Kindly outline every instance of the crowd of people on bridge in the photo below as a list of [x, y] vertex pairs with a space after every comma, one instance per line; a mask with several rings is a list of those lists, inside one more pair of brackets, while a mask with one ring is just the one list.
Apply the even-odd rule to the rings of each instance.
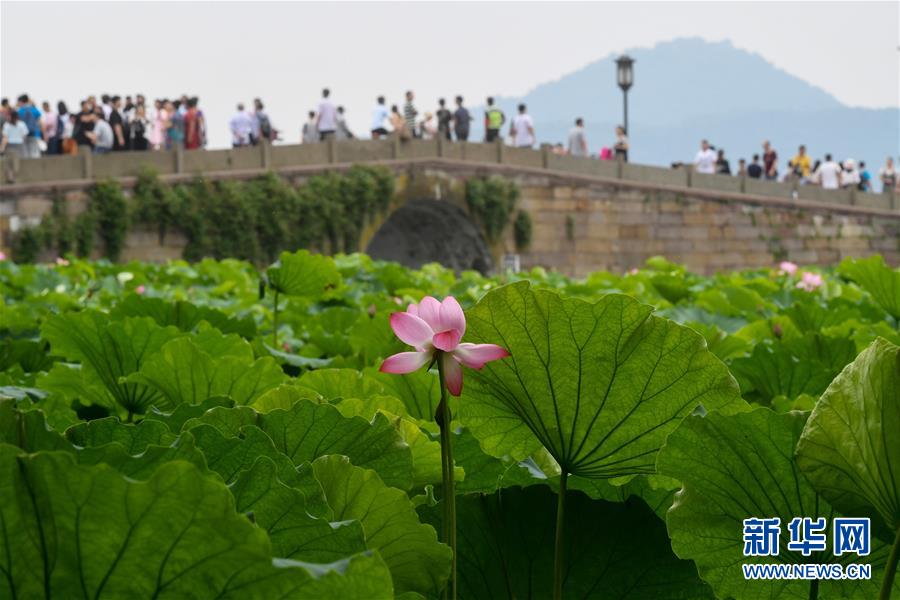
[[704, 139], [694, 159], [693, 165], [695, 172], [705, 174], [734, 175], [773, 181], [796, 182], [802, 185], [816, 185], [826, 189], [855, 189], [865, 192], [900, 190], [900, 176], [892, 157], [887, 157], [885, 164], [878, 172], [877, 182], [863, 160], [857, 163], [852, 157], [837, 162], [830, 153], [824, 154], [824, 158], [813, 160], [808, 153], [805, 145], [800, 145], [795, 155], [787, 161], [784, 171], [779, 171], [778, 154], [767, 139], [762, 144], [762, 152], [753, 154], [750, 164], [743, 158], [739, 159], [737, 169], [733, 171], [723, 148], [716, 148]]
[[[79, 146], [97, 153], [183, 148], [190, 151], [207, 147], [207, 121], [196, 96], [183, 95], [175, 99], [159, 98], [149, 108], [143, 94], [121, 96], [102, 94], [99, 103], [93, 94], [81, 101], [78, 112], [71, 112], [62, 100], [54, 107], [45, 100], [39, 108], [31, 97], [22, 93], [13, 106], [7, 98], [0, 99], [0, 152], [13, 152], [26, 159], [58, 154], [77, 154]], [[818, 185], [825, 189], [854, 188], [865, 191], [900, 189], [900, 174], [889, 156], [875, 179], [864, 163], [849, 158], [836, 162], [830, 153], [814, 161], [803, 144], [780, 171], [777, 152], [767, 140], [749, 162], [741, 157], [734, 171], [724, 151], [703, 140], [692, 165], [696, 173], [734, 175], [777, 181], [795, 181], [803, 185]], [[393, 137], [402, 140], [439, 138], [465, 142], [470, 140], [474, 117], [459, 94], [450, 105], [445, 98], [438, 98], [436, 109], [419, 112], [413, 90], [408, 90], [401, 103], [389, 104], [384, 96], [378, 96], [371, 112], [369, 135], [374, 139]], [[533, 148], [537, 143], [534, 121], [523, 103], [511, 118], [488, 96], [483, 113], [484, 143], [502, 141], [514, 147]], [[299, 132], [302, 144], [356, 138], [348, 125], [344, 107], [336, 103], [327, 87]], [[251, 146], [283, 139], [273, 125], [261, 99], [255, 98], [250, 109], [240, 102], [228, 123], [233, 147]], [[590, 152], [583, 118], [578, 117], [569, 132], [567, 142], [549, 145], [552, 153], [604, 160], [628, 160], [629, 140], [624, 126], [617, 127], [612, 142], [595, 153]]]
[[207, 123], [196, 96], [183, 95], [176, 99], [157, 99], [150, 110], [142, 93], [135, 96], [102, 95], [99, 102], [93, 94], [81, 101], [78, 112], [71, 112], [64, 101], [58, 102], [55, 109], [45, 100], [39, 108], [27, 94], [22, 94], [17, 99], [14, 107], [7, 98], [0, 99], [0, 126], [2, 133], [0, 152], [12, 151], [24, 158], [38, 158], [43, 155], [78, 154], [78, 147], [86, 147], [97, 153], [169, 149], [180, 146], [186, 149], [204, 148], [207, 143]]

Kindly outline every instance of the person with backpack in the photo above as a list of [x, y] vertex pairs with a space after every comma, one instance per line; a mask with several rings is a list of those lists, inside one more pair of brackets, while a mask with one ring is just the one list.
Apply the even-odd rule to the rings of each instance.
[[487, 108], [485, 112], [485, 142], [489, 143], [494, 141], [499, 137], [501, 129], [506, 120], [503, 111], [494, 106], [494, 97], [487, 97]]
[[254, 110], [255, 122], [258, 140], [265, 140], [270, 143], [274, 142], [277, 137], [277, 132], [272, 126], [271, 122], [267, 114], [264, 110], [263, 102], [257, 97], [254, 101]]
[[43, 130], [41, 122], [41, 113], [30, 100], [27, 94], [23, 94], [18, 99], [18, 114], [19, 118], [25, 125], [28, 131], [28, 134], [25, 139], [22, 151], [23, 158], [39, 158], [41, 155], [40, 142], [43, 137]]

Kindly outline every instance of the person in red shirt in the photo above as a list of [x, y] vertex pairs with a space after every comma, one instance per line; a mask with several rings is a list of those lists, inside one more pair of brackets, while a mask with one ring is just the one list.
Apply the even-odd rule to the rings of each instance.
[[202, 143], [202, 133], [200, 119], [197, 108], [197, 103], [196, 98], [192, 98], [187, 101], [188, 108], [184, 115], [185, 141], [185, 149], [189, 150], [201, 148]]

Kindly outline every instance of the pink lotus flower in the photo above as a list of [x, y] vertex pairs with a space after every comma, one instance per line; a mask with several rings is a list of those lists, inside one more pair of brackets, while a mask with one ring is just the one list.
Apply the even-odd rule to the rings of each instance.
[[138, 294], [141, 295], [145, 293], [146, 289], [144, 285], [140, 285], [136, 287], [134, 291]]
[[4, 252], [0, 251], [0, 261], [5, 261], [7, 257], [6, 258], [6, 254]]
[[788, 261], [784, 261], [779, 264], [779, 273], [789, 275], [787, 276], [792, 276], [796, 273], [798, 269], [798, 265], [792, 262]]
[[796, 285], [797, 288], [802, 289], [808, 292], [813, 292], [823, 284], [823, 279], [820, 274], [804, 271], [801, 276], [801, 280]]
[[628, 270], [627, 274], [630, 275], [637, 275], [639, 271], [636, 267], [629, 270]]
[[61, 257], [57, 257], [55, 261], [57, 265], [62, 266], [67, 266], [71, 263], [66, 259]]
[[447, 386], [451, 394], [459, 397], [463, 383], [462, 366], [478, 370], [488, 362], [510, 356], [506, 349], [494, 344], [459, 343], [466, 330], [465, 316], [457, 300], [450, 295], [441, 302], [428, 295], [418, 304], [410, 304], [406, 312], [393, 313], [390, 320], [392, 329], [400, 340], [415, 348], [415, 352], [402, 352], [389, 357], [381, 364], [380, 371], [388, 373], [401, 374], [413, 372], [430, 363], [438, 352]]

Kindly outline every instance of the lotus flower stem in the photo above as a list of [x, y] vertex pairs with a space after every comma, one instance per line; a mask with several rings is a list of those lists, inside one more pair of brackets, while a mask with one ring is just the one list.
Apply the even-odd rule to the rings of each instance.
[[819, 584], [819, 580], [815, 579], [810, 582], [810, 588], [808, 598], [808, 600], [817, 600], [818, 596]]
[[880, 593], [880, 600], [890, 600], [894, 580], [900, 560], [900, 527], [898, 527], [897, 533], [886, 566], [885, 574]]
[[560, 476], [556, 525], [555, 548], [554, 573], [554, 600], [562, 600], [563, 596], [564, 562], [563, 552], [564, 544], [564, 525], [565, 499], [567, 487], [567, 479], [568, 475], [567, 471], [563, 469]]
[[278, 305], [279, 301], [278, 294], [278, 290], [275, 290], [273, 295], [274, 299], [273, 316], [273, 348], [278, 349]]
[[445, 384], [444, 363], [438, 350], [436, 361], [438, 368], [441, 398], [435, 414], [435, 419], [440, 429], [442, 464], [443, 541], [451, 547], [452, 554], [450, 582], [444, 592], [444, 598], [457, 599], [457, 551], [454, 464], [452, 454], [452, 439], [451, 416], [447, 395], [447, 388]]

